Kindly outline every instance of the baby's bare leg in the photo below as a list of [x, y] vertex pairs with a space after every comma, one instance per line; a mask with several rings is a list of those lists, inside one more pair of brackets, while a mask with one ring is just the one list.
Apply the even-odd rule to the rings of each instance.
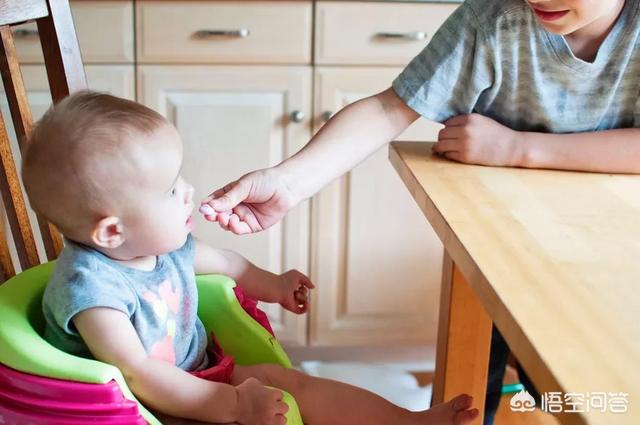
[[232, 379], [232, 385], [238, 385], [251, 376], [265, 384], [289, 392], [297, 401], [306, 425], [337, 425], [346, 424], [389, 425], [411, 425], [415, 424], [428, 425], [463, 425], [475, 418], [478, 413], [476, 409], [470, 409], [472, 400], [470, 396], [461, 396], [423, 412], [411, 412], [395, 405], [373, 393], [353, 386], [335, 381], [309, 376], [295, 370], [269, 364], [250, 366], [237, 366]]

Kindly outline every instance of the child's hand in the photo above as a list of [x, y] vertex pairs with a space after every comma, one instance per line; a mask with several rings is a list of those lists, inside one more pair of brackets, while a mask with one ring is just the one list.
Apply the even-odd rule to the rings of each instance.
[[282, 294], [279, 302], [281, 306], [290, 311], [297, 314], [301, 314], [306, 312], [308, 308], [308, 290], [315, 288], [314, 284], [303, 274], [296, 270], [290, 270], [280, 275], [281, 281], [280, 289]]
[[258, 380], [254, 378], [249, 378], [236, 387], [238, 394], [238, 418], [237, 422], [243, 425], [282, 425], [286, 424], [286, 419], [284, 415], [288, 410], [287, 404], [283, 402], [283, 393], [279, 390], [266, 387]]
[[485, 116], [474, 113], [474, 114], [457, 116], [445, 121], [445, 127], [438, 133], [438, 141], [434, 146], [433, 151], [455, 161], [475, 164], [495, 166], [518, 166], [522, 164], [524, 144], [518, 142], [519, 133]]

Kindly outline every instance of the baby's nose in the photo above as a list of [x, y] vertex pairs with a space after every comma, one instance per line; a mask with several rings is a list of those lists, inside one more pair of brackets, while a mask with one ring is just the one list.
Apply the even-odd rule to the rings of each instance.
[[188, 184], [187, 185], [187, 189], [185, 192], [185, 203], [191, 203], [194, 193], [194, 187]]

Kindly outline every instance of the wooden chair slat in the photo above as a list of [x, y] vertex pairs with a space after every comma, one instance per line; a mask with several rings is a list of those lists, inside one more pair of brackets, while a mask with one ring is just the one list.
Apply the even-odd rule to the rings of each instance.
[[[21, 151], [25, 147], [33, 125], [33, 121], [25, 87], [17, 57], [10, 27], [6, 26], [0, 28], [0, 68], [17, 138]], [[48, 260], [54, 260], [62, 249], [63, 245], [61, 236], [55, 227], [49, 225], [43, 217], [37, 215], [42, 238]]]
[[48, 15], [46, 0], [21, 0], [19, 1], [0, 1], [0, 25], [4, 25], [18, 23], [39, 18]]
[[7, 98], [16, 134], [20, 148], [24, 149], [27, 138], [31, 131], [33, 120], [26, 93], [19, 64], [17, 58], [10, 26], [0, 27], [0, 70], [4, 84]]
[[[0, 67], [14, 126], [20, 149], [24, 149], [32, 129], [33, 119], [16, 54], [10, 27], [28, 20], [36, 20], [43, 52], [52, 100], [56, 103], [73, 92], [87, 88], [86, 78], [72, 16], [68, 0], [0, 0]], [[0, 112], [0, 187], [9, 224], [22, 270], [39, 264], [39, 260], [33, 233], [14, 161], [4, 119]], [[48, 259], [55, 259], [63, 248], [62, 237], [55, 227], [38, 216], [40, 231]], [[13, 275], [17, 266], [11, 262], [8, 246], [6, 229], [0, 227], [0, 282]]]
[[10, 253], [6, 229], [4, 223], [4, 214], [0, 214], [0, 283], [4, 282], [11, 277], [15, 275], [15, 268], [14, 268]]
[[67, 0], [49, 0], [49, 16], [37, 20], [38, 28], [53, 102], [56, 103], [73, 92], [86, 89], [87, 84], [72, 16]]
[[3, 199], [21, 267], [25, 270], [40, 263], [35, 242], [16, 169], [11, 150], [10, 142], [4, 120], [0, 112], [0, 158], [1, 162], [0, 171], [0, 187]]
[[45, 220], [44, 218], [37, 214], [38, 223], [47, 258], [50, 261], [56, 259], [62, 250], [64, 246], [61, 234], [60, 233], [55, 226]]

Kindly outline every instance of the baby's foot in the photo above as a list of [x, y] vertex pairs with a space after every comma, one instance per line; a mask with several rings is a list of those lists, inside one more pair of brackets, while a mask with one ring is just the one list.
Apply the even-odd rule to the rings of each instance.
[[478, 409], [471, 408], [473, 399], [470, 395], [462, 394], [444, 403], [439, 404], [426, 411], [422, 412], [423, 415], [420, 419], [420, 424], [425, 425], [461, 425], [468, 424], [478, 416]]

